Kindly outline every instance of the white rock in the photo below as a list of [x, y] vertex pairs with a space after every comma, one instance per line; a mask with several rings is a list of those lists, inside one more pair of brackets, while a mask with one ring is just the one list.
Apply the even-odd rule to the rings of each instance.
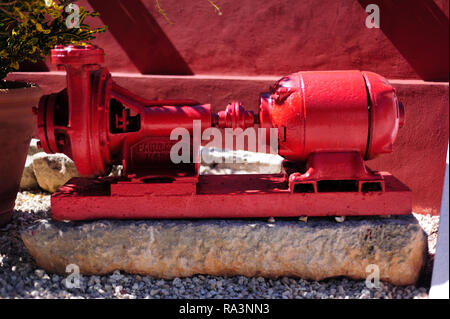
[[28, 153], [30, 156], [40, 152], [43, 152], [43, 149], [38, 147], [38, 143], [39, 139], [33, 139], [35, 138], [31, 139], [30, 145]]
[[28, 154], [23, 172], [22, 178], [20, 184], [20, 190], [29, 190], [38, 189], [39, 187], [35, 174], [34, 174], [32, 157], [31, 156], [35, 154], [43, 151], [43, 149], [38, 147], [38, 139], [31, 139]]
[[247, 174], [251, 173], [266, 174], [275, 174], [281, 172], [281, 164], [283, 160], [281, 156], [274, 154], [259, 153], [240, 150], [235, 151], [210, 148], [201, 148], [202, 158], [202, 165], [200, 169], [200, 174]]
[[47, 154], [43, 152], [39, 152], [32, 156], [32, 161], [33, 169], [37, 182], [42, 189], [53, 193], [61, 186], [73, 177], [77, 177], [80, 176], [73, 161], [64, 154]]
[[24, 190], [27, 189], [27, 190], [32, 189], [37, 189], [39, 186], [34, 173], [33, 166], [33, 162], [31, 156], [27, 156], [27, 157], [20, 184], [20, 188]]

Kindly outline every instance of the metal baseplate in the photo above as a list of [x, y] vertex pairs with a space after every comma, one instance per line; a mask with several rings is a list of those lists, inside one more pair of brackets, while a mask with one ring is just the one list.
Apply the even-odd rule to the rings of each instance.
[[384, 189], [372, 188], [360, 189], [358, 181], [332, 181], [328, 183], [317, 183], [314, 189], [290, 189], [289, 182], [284, 174], [212, 175], [189, 176], [174, 178], [136, 179], [130, 178], [73, 178], [51, 196], [51, 209], [53, 220], [128, 219], [171, 218], [254, 218], [277, 217], [320, 216], [404, 215], [412, 212], [412, 191], [388, 172], [375, 172], [384, 179]]

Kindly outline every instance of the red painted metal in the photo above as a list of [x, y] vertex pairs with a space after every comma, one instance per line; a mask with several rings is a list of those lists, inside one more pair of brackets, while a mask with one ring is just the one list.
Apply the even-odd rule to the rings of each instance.
[[260, 121], [263, 127], [278, 127], [280, 134], [280, 155], [292, 161], [305, 161], [312, 153], [325, 150], [342, 151], [356, 151], [365, 159], [370, 159], [382, 153], [388, 153], [392, 151], [392, 144], [396, 138], [399, 127], [404, 124], [404, 115], [403, 106], [398, 101], [394, 89], [384, 78], [371, 72], [349, 71], [322, 71], [320, 72], [300, 72], [292, 74], [279, 80], [272, 89], [271, 95], [267, 95], [261, 104]]
[[[63, 152], [74, 160], [80, 174], [90, 178], [72, 180], [52, 196], [52, 214], [54, 219], [66, 219], [168, 217], [250, 217], [308, 215], [403, 214], [411, 212], [410, 191], [391, 176], [372, 171], [365, 165], [364, 161], [392, 151], [392, 145], [404, 120], [403, 105], [399, 103], [394, 89], [384, 78], [374, 73], [357, 71], [301, 72], [292, 74], [279, 80], [268, 93], [262, 94], [259, 114], [248, 111], [238, 102], [230, 103], [223, 112], [212, 113], [210, 105], [191, 100], [147, 100], [114, 83], [108, 70], [100, 65], [103, 60], [103, 51], [97, 47], [57, 46], [52, 52], [52, 61], [67, 72], [67, 89], [42, 97], [36, 113], [41, 144], [46, 152]], [[192, 160], [199, 154], [198, 134], [211, 127], [247, 129], [256, 126], [278, 129], [279, 154], [285, 158], [283, 175], [205, 177], [198, 174], [199, 162], [175, 164], [170, 157], [170, 150], [177, 141], [170, 139], [171, 132], [176, 128], [190, 132], [189, 146]], [[114, 180], [103, 178], [114, 164], [124, 165], [124, 177]], [[200, 132], [195, 132], [194, 120], [201, 122]]]
[[386, 192], [348, 192], [290, 193], [283, 175], [201, 175], [196, 188], [163, 183], [155, 184], [146, 184], [130, 182], [122, 182], [120, 189], [115, 189], [116, 181], [98, 179], [74, 178], [52, 195], [52, 217], [57, 220], [82, 220], [110, 218], [119, 219], [134, 218], [217, 218], [269, 217], [278, 216], [288, 217], [303, 216], [330, 216], [343, 215], [352, 216], [375, 215], [398, 215], [411, 213], [411, 194], [409, 189], [389, 173], [381, 173], [386, 182]]
[[244, 107], [238, 102], [232, 102], [226, 107], [225, 111], [219, 112], [217, 116], [214, 116], [213, 121], [214, 121], [214, 125], [220, 128], [238, 128], [245, 129], [249, 127], [253, 127], [255, 123], [255, 118], [253, 112], [245, 111]]

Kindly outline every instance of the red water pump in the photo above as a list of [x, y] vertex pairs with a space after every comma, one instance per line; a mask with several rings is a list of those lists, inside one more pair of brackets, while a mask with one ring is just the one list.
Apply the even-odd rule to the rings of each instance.
[[[262, 94], [258, 114], [248, 111], [238, 102], [230, 103], [223, 112], [213, 113], [210, 105], [187, 99], [161, 100], [147, 100], [116, 84], [107, 69], [103, 67], [104, 53], [101, 48], [89, 46], [56, 46], [51, 55], [52, 61], [67, 72], [67, 88], [58, 93], [43, 96], [34, 112], [37, 116], [39, 137], [44, 150], [49, 153], [61, 152], [73, 159], [80, 174], [85, 177], [74, 178], [52, 195], [52, 217], [58, 220], [78, 220], [104, 218], [206, 218], [243, 217], [379, 215], [409, 214], [411, 210], [411, 191], [389, 173], [370, 170], [363, 162], [384, 153], [390, 153], [399, 129], [404, 123], [404, 108], [397, 98], [395, 90], [383, 77], [371, 72], [350, 71], [302, 72], [292, 74], [279, 80], [268, 93]], [[245, 142], [240, 146], [234, 139], [230, 147], [252, 149], [255, 140], [259, 151], [277, 151], [284, 159], [282, 173], [276, 174], [217, 175], [199, 175], [202, 139], [224, 131], [242, 137]], [[113, 165], [123, 165], [122, 177], [107, 177]]]

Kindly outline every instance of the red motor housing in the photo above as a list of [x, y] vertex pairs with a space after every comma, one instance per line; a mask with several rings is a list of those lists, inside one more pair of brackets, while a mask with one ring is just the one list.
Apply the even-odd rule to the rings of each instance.
[[398, 100], [394, 89], [384, 77], [371, 72], [349, 71], [325, 71], [323, 72], [298, 72], [282, 78], [274, 85], [270, 94], [262, 95], [260, 109], [260, 122], [262, 127], [277, 127], [279, 134], [279, 154], [289, 160], [294, 161], [305, 161], [313, 152], [334, 152], [357, 151], [365, 161], [384, 153], [390, 153], [399, 129], [404, 123], [404, 111], [403, 106]]

